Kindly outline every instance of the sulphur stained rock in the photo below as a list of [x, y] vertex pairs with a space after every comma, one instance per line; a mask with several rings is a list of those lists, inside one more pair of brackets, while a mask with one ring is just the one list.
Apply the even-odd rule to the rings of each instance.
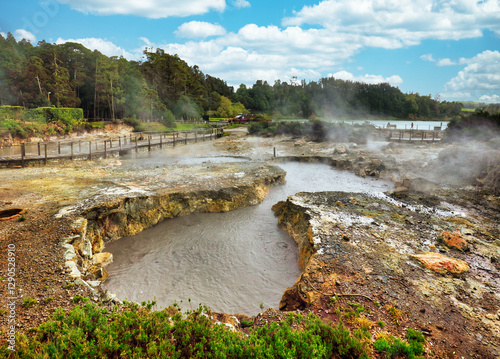
[[113, 260], [113, 256], [111, 253], [107, 252], [102, 252], [94, 255], [92, 262], [92, 265], [94, 265], [98, 267], [104, 267], [111, 263]]
[[427, 268], [433, 271], [443, 274], [451, 273], [455, 274], [459, 274], [464, 272], [469, 271], [470, 267], [467, 263], [461, 260], [448, 257], [444, 255], [437, 253], [428, 252], [418, 255], [414, 255], [411, 257], [417, 260]]
[[450, 234], [449, 232], [445, 231], [441, 233], [440, 238], [444, 243], [447, 247], [457, 249], [461, 251], [469, 250], [467, 241], [462, 237], [462, 234], [458, 231], [456, 231]]

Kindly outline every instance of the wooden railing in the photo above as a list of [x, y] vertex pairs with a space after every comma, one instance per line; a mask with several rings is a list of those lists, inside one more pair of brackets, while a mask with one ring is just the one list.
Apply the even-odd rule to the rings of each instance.
[[128, 135], [124, 135], [111, 137], [87, 139], [82, 139], [71, 141], [64, 141], [29, 143], [23, 143], [8, 148], [0, 149], [0, 165], [21, 165], [23, 168], [27, 163], [34, 162], [47, 164], [49, 160], [65, 160], [107, 158], [108, 156], [125, 154], [133, 151], [137, 152], [141, 149], [147, 148], [148, 151], [169, 146], [174, 147], [181, 144], [196, 143], [202, 141], [211, 140], [221, 136], [223, 132], [223, 128], [213, 128], [205, 130], [186, 131], [167, 133], [132, 133]]
[[399, 142], [408, 141], [417, 142], [415, 141], [428, 142], [433, 142], [442, 140], [443, 132], [440, 127], [435, 127], [434, 130], [403, 129], [397, 129], [387, 128], [378, 130], [383, 134], [381, 135], [389, 141], [397, 141]]

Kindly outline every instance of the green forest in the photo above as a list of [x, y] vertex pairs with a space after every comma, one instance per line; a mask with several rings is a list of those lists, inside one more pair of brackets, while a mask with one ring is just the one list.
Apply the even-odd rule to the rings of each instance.
[[437, 98], [412, 93], [406, 94], [386, 83], [378, 84], [368, 84], [331, 78], [323, 78], [317, 81], [294, 83], [277, 81], [272, 85], [259, 79], [251, 88], [242, 84], [236, 91], [223, 80], [203, 73], [198, 66], [190, 66], [176, 55], [169, 54], [160, 49], [153, 52], [145, 52], [142, 61], [130, 61], [122, 57], [108, 57], [97, 51], [92, 51], [77, 43], [52, 44], [42, 41], [35, 46], [25, 40], [17, 41], [10, 32], [5, 39], [0, 34], [0, 106], [22, 106], [26, 108], [51, 107], [81, 108], [86, 119], [98, 121], [129, 118], [175, 120], [199, 120], [205, 115], [212, 117], [231, 117], [239, 113], [260, 113], [277, 118], [284, 117], [307, 118], [358, 115], [365, 114], [417, 119], [443, 118], [460, 114], [462, 103], [441, 101]]

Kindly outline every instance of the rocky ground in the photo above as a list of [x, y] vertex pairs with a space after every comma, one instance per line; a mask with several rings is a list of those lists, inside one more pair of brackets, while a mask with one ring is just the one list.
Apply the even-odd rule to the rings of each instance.
[[[294, 286], [286, 292], [280, 305], [282, 310], [311, 310], [334, 322], [341, 320], [352, 327], [369, 326], [374, 337], [398, 333], [402, 336], [407, 326], [421, 330], [427, 337], [426, 353], [431, 357], [495, 358], [500, 356], [500, 227], [500, 198], [487, 188], [466, 186], [470, 184], [482, 186], [492, 174], [496, 154], [488, 153], [490, 163], [465, 172], [460, 166], [460, 181], [450, 181], [453, 171], [446, 151], [453, 153], [453, 145], [435, 144], [390, 144], [374, 141], [362, 146], [350, 143], [316, 143], [297, 138], [262, 138], [247, 136], [244, 131], [235, 131], [218, 140], [164, 150], [154, 159], [146, 158], [141, 165], [116, 158], [106, 160], [53, 163], [48, 166], [0, 170], [0, 209], [22, 208], [28, 211], [19, 218], [0, 222], [1, 261], [0, 331], [7, 333], [13, 300], [16, 330], [21, 332], [42, 322], [57, 307], [70, 308], [78, 303], [80, 296], [89, 297], [96, 301], [109, 300], [95, 285], [105, 278], [105, 271], [94, 261], [105, 242], [127, 234], [132, 234], [163, 219], [198, 211], [221, 211], [257, 203], [264, 197], [268, 186], [282, 181], [284, 173], [271, 164], [281, 160], [321, 161], [360, 175], [394, 179], [395, 190], [386, 197], [374, 198], [358, 194], [335, 192], [311, 194], [298, 194], [274, 206], [280, 223], [296, 240], [300, 250], [303, 273]], [[218, 163], [201, 161], [188, 165], [180, 165], [167, 159], [182, 156], [239, 156], [253, 160], [249, 162]], [[15, 246], [15, 300], [9, 299], [8, 245]], [[281, 317], [278, 310], [270, 310], [252, 319], [255, 325]], [[85, 229], [77, 220], [84, 217]]]

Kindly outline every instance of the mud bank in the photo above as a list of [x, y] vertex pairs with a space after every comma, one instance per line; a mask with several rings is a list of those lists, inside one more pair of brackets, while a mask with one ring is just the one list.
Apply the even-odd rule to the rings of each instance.
[[[137, 192], [137, 183], [127, 182], [128, 189], [123, 188], [119, 191], [108, 191], [101, 193], [101, 198], [95, 197], [91, 200], [83, 200], [63, 208], [56, 214], [57, 218], [68, 217], [75, 218], [72, 229], [72, 235], [64, 239], [63, 246], [67, 249], [65, 266], [69, 269], [71, 278], [90, 281], [93, 286], [98, 285], [97, 281], [103, 281], [108, 277], [104, 267], [112, 261], [112, 254], [103, 252], [106, 243], [127, 236], [136, 234], [147, 228], [151, 227], [166, 219], [182, 216], [197, 212], [224, 212], [258, 204], [265, 198], [270, 186], [284, 181], [285, 172], [278, 167], [255, 163], [234, 163], [230, 164], [204, 165], [202, 169], [198, 167], [198, 174], [213, 177], [212, 189], [192, 189], [177, 190], [161, 182], [161, 175], [158, 176], [152, 185]], [[223, 181], [224, 174], [230, 173], [234, 175], [234, 170], [238, 170], [235, 181]], [[193, 166], [188, 167], [193, 172]]]
[[[437, 355], [492, 358], [499, 354], [500, 330], [500, 265], [500, 248], [495, 238], [482, 223], [469, 216], [459, 215], [448, 209], [436, 211], [434, 207], [420, 206], [387, 198], [376, 198], [360, 194], [337, 192], [299, 193], [273, 206], [281, 224], [296, 241], [300, 250], [303, 273], [294, 285], [286, 291], [280, 304], [280, 310], [312, 309], [327, 317], [333, 317], [332, 301], [339, 299], [358, 301], [373, 308], [368, 318], [372, 321], [384, 320], [396, 331], [403, 326], [416, 327], [428, 335], [430, 345], [442, 346]], [[454, 245], [445, 239], [445, 233], [453, 233], [467, 248]], [[430, 265], [421, 258], [439, 255], [438, 264]], [[467, 263], [461, 270], [454, 271], [455, 263]], [[388, 309], [394, 315], [386, 316]], [[422, 196], [415, 198], [423, 203]]]

